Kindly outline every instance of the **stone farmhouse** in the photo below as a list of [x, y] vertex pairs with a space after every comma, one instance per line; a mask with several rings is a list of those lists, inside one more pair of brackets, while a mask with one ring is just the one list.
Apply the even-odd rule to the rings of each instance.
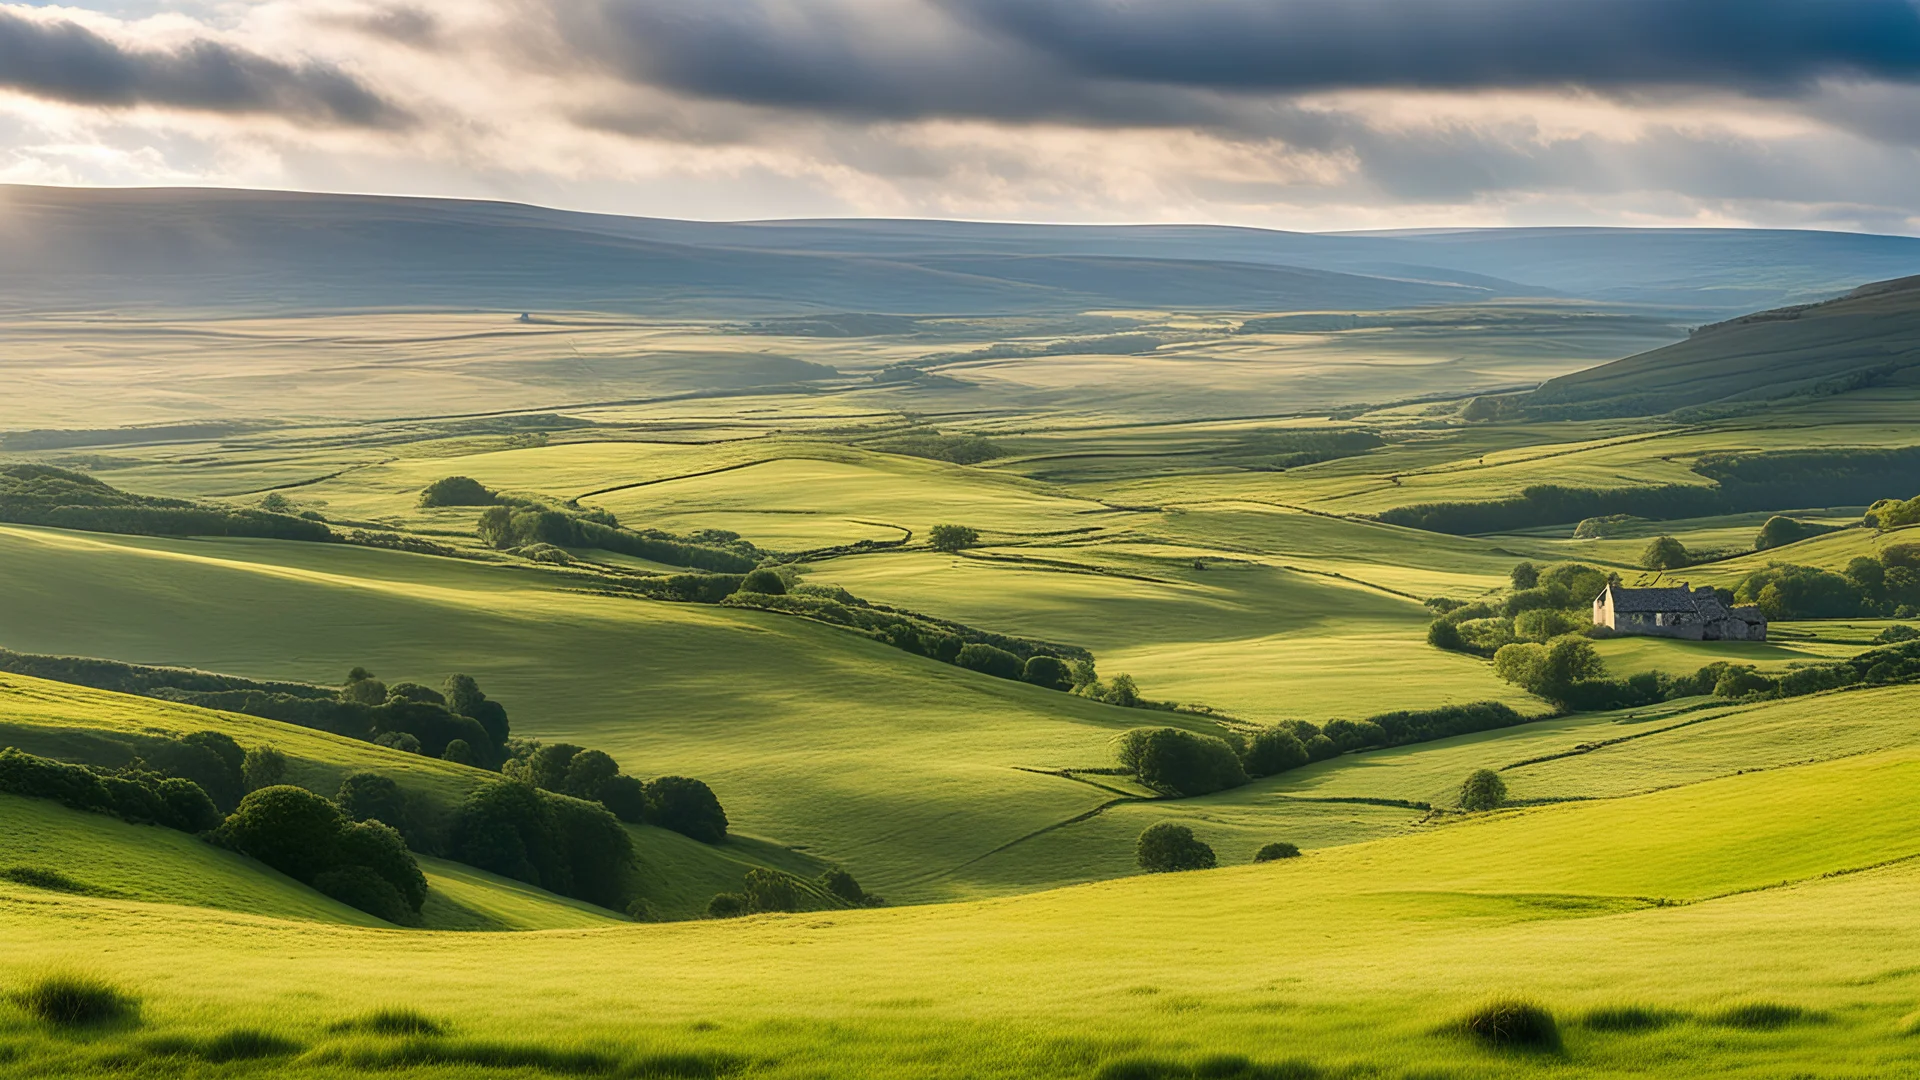
[[1767, 619], [1757, 606], [1727, 606], [1709, 586], [1691, 590], [1684, 582], [1679, 587], [1635, 589], [1609, 584], [1593, 602], [1593, 623], [1621, 634], [1674, 637], [1690, 640], [1732, 640], [1763, 641], [1767, 640]]

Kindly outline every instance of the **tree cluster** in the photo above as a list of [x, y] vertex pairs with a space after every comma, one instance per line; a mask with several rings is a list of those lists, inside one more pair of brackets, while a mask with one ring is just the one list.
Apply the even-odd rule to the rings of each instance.
[[302, 788], [283, 784], [250, 792], [214, 835], [216, 842], [255, 859], [342, 902], [393, 923], [405, 925], [416, 923], [429, 885], [398, 831], [376, 820], [355, 821], [342, 814], [334, 803]]
[[1757, 605], [1771, 619], [1882, 617], [1912, 617], [1920, 614], [1920, 544], [1910, 543], [1887, 546], [1875, 556], [1856, 556], [1841, 573], [1808, 566], [1777, 563], [1747, 575], [1736, 587], [1733, 595], [1737, 603]]
[[326, 524], [302, 517], [254, 509], [243, 509], [133, 494], [118, 489], [83, 473], [39, 464], [0, 464], [0, 521], [107, 533], [172, 536], [226, 536], [325, 542], [338, 539]]
[[623, 822], [652, 824], [709, 844], [725, 842], [729, 823], [723, 808], [708, 785], [696, 779], [666, 775], [647, 782], [622, 773], [616, 761], [606, 753], [565, 743], [544, 744], [536, 740], [516, 740], [502, 771], [506, 777], [539, 790], [599, 804]]
[[1211, 847], [1196, 838], [1188, 826], [1160, 821], [1143, 831], [1136, 843], [1136, 862], [1140, 868], [1151, 873], [1175, 872], [1215, 868], [1217, 864], [1216, 854]]
[[202, 833], [219, 825], [222, 816], [205, 791], [192, 781], [136, 768], [109, 771], [37, 757], [10, 747], [0, 750], [0, 793], [53, 800], [73, 809], [106, 814], [134, 824], [154, 824], [190, 833]]
[[1523, 561], [1511, 573], [1512, 588], [1504, 594], [1468, 603], [1440, 598], [1427, 602], [1437, 616], [1429, 628], [1428, 642], [1436, 647], [1486, 657], [1515, 642], [1543, 643], [1592, 626], [1591, 602], [1614, 577], [1607, 571], [1579, 562], [1561, 562], [1542, 567]]
[[519, 780], [501, 779], [475, 790], [460, 807], [453, 824], [451, 848], [455, 857], [470, 865], [615, 910], [623, 910], [634, 896], [636, 871], [631, 836], [603, 805], [540, 789]]
[[660, 530], [634, 530], [621, 527], [615, 515], [603, 509], [587, 509], [574, 504], [557, 505], [493, 493], [494, 504], [480, 515], [476, 535], [489, 546], [501, 550], [522, 550], [547, 547], [601, 549], [677, 566], [733, 574], [744, 574], [754, 569], [765, 554], [737, 537], [723, 546], [695, 542]]

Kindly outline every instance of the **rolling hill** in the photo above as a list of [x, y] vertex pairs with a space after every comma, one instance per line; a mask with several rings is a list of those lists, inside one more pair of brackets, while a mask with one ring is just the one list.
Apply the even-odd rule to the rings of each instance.
[[0, 281], [10, 311], [87, 311], [545, 310], [727, 316], [856, 311], [901, 314], [999, 314], [1124, 308], [1262, 311], [1371, 310], [1505, 298], [1561, 296], [1721, 311], [1821, 298], [1866, 280], [1920, 271], [1920, 239], [1783, 231], [1510, 229], [1331, 235], [1203, 226], [1060, 226], [928, 221], [689, 222], [575, 213], [505, 203], [233, 190], [0, 188]]
[[1553, 379], [1526, 398], [1527, 406], [1538, 409], [1573, 409], [1589, 415], [1637, 415], [1717, 403], [1738, 403], [1793, 396], [1818, 396], [1879, 385], [1912, 386], [1920, 376], [1920, 275], [1866, 285], [1832, 301], [1760, 312], [1702, 328], [1683, 342]]

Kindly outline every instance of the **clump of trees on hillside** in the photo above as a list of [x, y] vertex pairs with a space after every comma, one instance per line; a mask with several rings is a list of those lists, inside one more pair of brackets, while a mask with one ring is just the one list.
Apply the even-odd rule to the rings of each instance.
[[1785, 516], [1776, 515], [1769, 518], [1757, 533], [1754, 544], [1754, 550], [1766, 550], [1798, 542], [1841, 530], [1841, 527], [1807, 522]]
[[303, 517], [257, 509], [238, 508], [129, 493], [82, 473], [43, 464], [0, 464], [0, 522], [124, 534], [172, 536], [225, 536], [327, 542], [339, 539], [325, 523]]
[[1792, 564], [1774, 564], [1745, 576], [1733, 591], [1736, 602], [1757, 605], [1772, 619], [1879, 617], [1920, 617], [1920, 542], [1886, 546], [1875, 556], [1855, 556], [1842, 572]]
[[395, 924], [415, 925], [429, 886], [398, 831], [376, 820], [356, 821], [346, 818], [332, 802], [302, 788], [282, 784], [249, 793], [213, 836], [215, 842], [256, 859], [342, 902]]
[[189, 833], [199, 833], [218, 826], [222, 816], [203, 788], [189, 780], [137, 768], [110, 771], [38, 757], [10, 747], [0, 750], [0, 793], [51, 800], [73, 809], [109, 815], [134, 824], [157, 825]]
[[932, 527], [930, 534], [930, 543], [935, 550], [945, 552], [955, 552], [977, 546], [981, 537], [976, 529], [958, 524], [939, 524]]
[[496, 549], [517, 552], [539, 561], [564, 561], [564, 548], [590, 548], [615, 552], [664, 563], [720, 573], [743, 574], [755, 568], [766, 554], [733, 533], [708, 532], [688, 538], [656, 529], [625, 529], [609, 510], [583, 507], [572, 501], [561, 503], [497, 492], [468, 477], [454, 476], [435, 481], [420, 492], [422, 507], [488, 507], [480, 516], [475, 530], [479, 540]]
[[1124, 733], [1114, 741], [1115, 755], [1122, 768], [1146, 786], [1169, 797], [1186, 797], [1214, 792], [1353, 752], [1417, 743], [1522, 724], [1527, 718], [1500, 702], [1482, 702], [1429, 709], [1388, 712], [1360, 720], [1334, 719], [1321, 726], [1302, 720], [1286, 720], [1250, 733], [1232, 729], [1217, 737], [1175, 728], [1137, 728]]
[[1216, 854], [1211, 847], [1196, 838], [1188, 826], [1160, 821], [1143, 831], [1136, 843], [1136, 861], [1140, 868], [1151, 873], [1174, 872], [1215, 868], [1217, 864]]
[[1468, 602], [1439, 598], [1427, 601], [1436, 616], [1428, 631], [1428, 642], [1437, 647], [1491, 658], [1501, 647], [1520, 641], [1542, 643], [1592, 626], [1591, 602], [1616, 576], [1605, 570], [1578, 562], [1561, 562], [1542, 567], [1523, 561], [1511, 573], [1511, 590], [1504, 595]]
[[1874, 502], [1865, 515], [1865, 524], [1882, 531], [1920, 524], [1920, 495], [1904, 501], [1896, 499], [1885, 499]]

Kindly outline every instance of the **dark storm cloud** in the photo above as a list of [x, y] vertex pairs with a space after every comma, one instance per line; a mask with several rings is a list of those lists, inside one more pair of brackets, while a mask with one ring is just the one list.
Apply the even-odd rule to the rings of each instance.
[[203, 37], [173, 49], [130, 49], [72, 21], [41, 21], [0, 10], [0, 85], [38, 97], [75, 104], [125, 107], [149, 105], [219, 113], [263, 113], [354, 127], [396, 127], [406, 123], [406, 114], [339, 69], [314, 62], [288, 63]]
[[936, 0], [867, 4], [841, 0], [597, 0], [549, 7], [576, 48], [635, 82], [710, 99], [860, 117], [959, 116], [1011, 120], [1054, 118], [1141, 124], [1206, 122], [1206, 98], [1367, 88], [1464, 90], [1580, 86], [1609, 92], [1684, 86], [1766, 95], [1792, 94], [1825, 77], [1920, 82], [1920, 0], [1273, 0]]

